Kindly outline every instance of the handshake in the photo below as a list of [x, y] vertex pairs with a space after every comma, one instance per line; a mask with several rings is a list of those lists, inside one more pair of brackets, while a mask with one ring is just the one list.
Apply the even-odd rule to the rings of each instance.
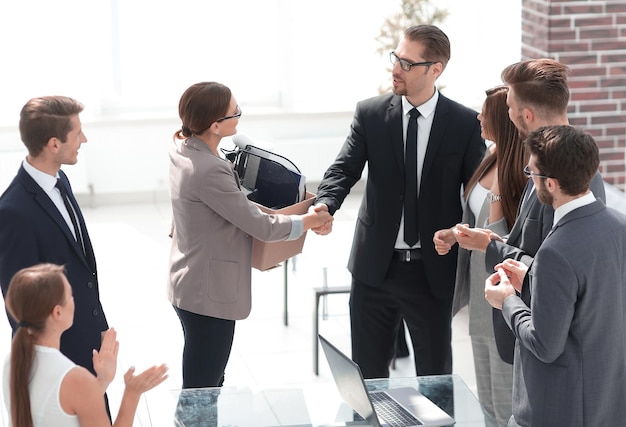
[[307, 214], [303, 215], [304, 226], [305, 230], [310, 229], [318, 235], [328, 235], [332, 230], [332, 223], [334, 219], [328, 211], [327, 205], [321, 203], [310, 207]]

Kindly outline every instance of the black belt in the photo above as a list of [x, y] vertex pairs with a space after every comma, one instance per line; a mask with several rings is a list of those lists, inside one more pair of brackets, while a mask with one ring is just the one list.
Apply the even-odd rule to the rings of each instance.
[[393, 254], [393, 259], [398, 261], [405, 262], [410, 262], [422, 259], [421, 249], [417, 248], [418, 249], [394, 249]]

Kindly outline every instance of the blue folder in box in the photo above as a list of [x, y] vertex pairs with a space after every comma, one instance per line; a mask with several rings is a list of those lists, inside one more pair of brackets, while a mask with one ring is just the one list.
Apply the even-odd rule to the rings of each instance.
[[234, 162], [235, 168], [239, 176], [241, 185], [250, 200], [268, 208], [277, 209], [292, 205], [305, 199], [305, 178], [291, 161], [284, 157], [248, 144], [244, 149], [237, 150]]

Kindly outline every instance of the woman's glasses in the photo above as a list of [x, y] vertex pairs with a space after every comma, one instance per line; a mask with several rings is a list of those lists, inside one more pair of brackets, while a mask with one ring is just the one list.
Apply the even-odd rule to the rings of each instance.
[[239, 106], [237, 105], [235, 114], [228, 116], [223, 117], [216, 120], [216, 122], [220, 123], [226, 120], [234, 118], [240, 118], [242, 114], [242, 112]]

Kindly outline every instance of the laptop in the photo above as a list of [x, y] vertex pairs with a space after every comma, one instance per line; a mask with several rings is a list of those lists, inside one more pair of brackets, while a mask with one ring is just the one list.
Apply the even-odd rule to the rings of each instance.
[[455, 424], [455, 420], [415, 388], [408, 387], [368, 392], [359, 366], [322, 336], [318, 335], [323, 350], [330, 367], [337, 388], [342, 398], [362, 417], [372, 426], [377, 427], [447, 426]]

